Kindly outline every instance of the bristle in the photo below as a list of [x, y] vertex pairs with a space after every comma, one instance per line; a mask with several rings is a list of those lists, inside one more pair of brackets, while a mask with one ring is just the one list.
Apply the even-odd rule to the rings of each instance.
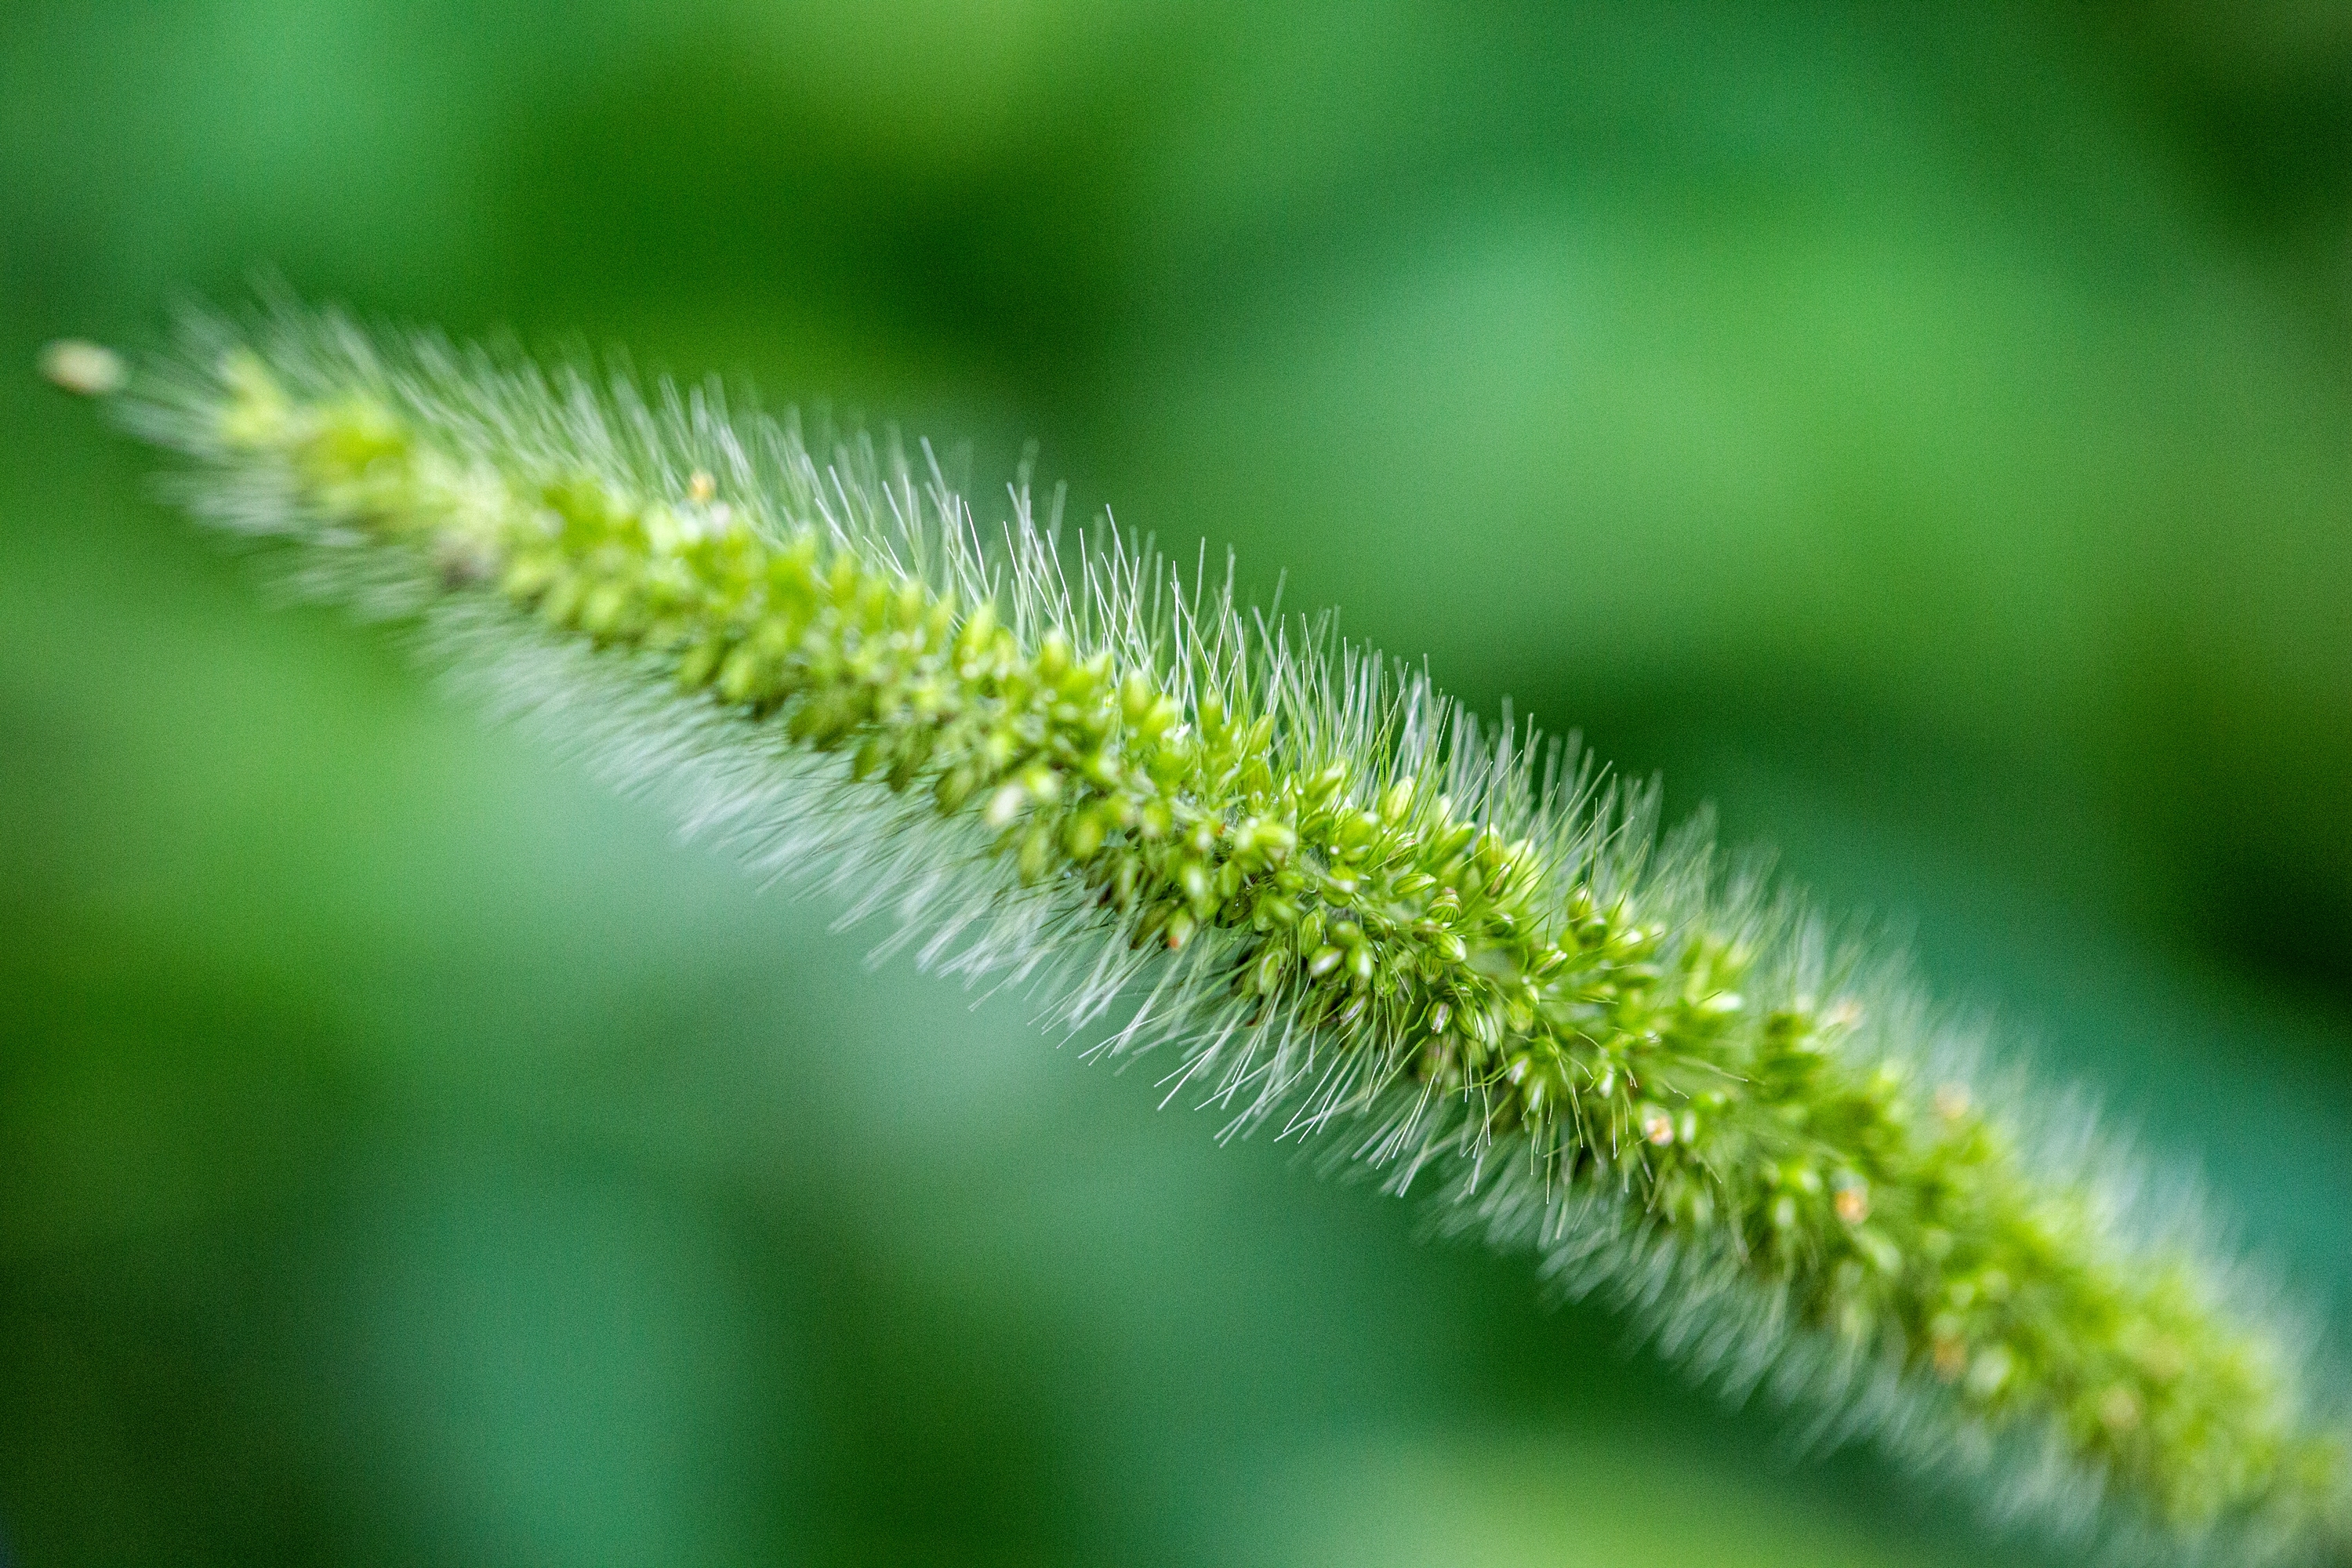
[[833, 894], [846, 925], [877, 918], [932, 971], [1027, 992], [1043, 1025], [1120, 1060], [1157, 1051], [1163, 1100], [1216, 1110], [1221, 1134], [1316, 1138], [1329, 1164], [1427, 1195], [1438, 1226], [1533, 1253], [1558, 1290], [1606, 1295], [1664, 1352], [1736, 1400], [1759, 1393], [1796, 1408], [1801, 1447], [1872, 1436], [1940, 1479], [1974, 1475], [1991, 1506], [2136, 1561], [2323, 1562], [2352, 1547], [2344, 1439], [2310, 1408], [2309, 1337], [2242, 1266], [2184, 1183], [2157, 1188], [2078, 1100], [2053, 1096], [1995, 1058], [1985, 1026], [1927, 1003], [1879, 933], [1825, 923], [1753, 858], [1726, 858], [1704, 818], [1660, 837], [1656, 796], [1510, 720], [1486, 726], [1410, 667], [1339, 639], [1328, 618], [1282, 617], [1236, 602], [1232, 565], [1181, 569], [1105, 523], [1075, 540], [1016, 483], [1004, 518], [984, 526], [929, 454], [858, 436], [812, 445], [795, 421], [734, 410], [721, 389], [597, 378], [427, 336], [382, 335], [281, 300], [249, 327], [194, 318], [174, 353], [142, 369], [123, 409], [132, 429], [187, 456], [174, 492], [228, 531], [284, 542], [275, 559], [293, 590], [411, 626], [423, 656], [485, 702], [735, 851], [756, 876]]

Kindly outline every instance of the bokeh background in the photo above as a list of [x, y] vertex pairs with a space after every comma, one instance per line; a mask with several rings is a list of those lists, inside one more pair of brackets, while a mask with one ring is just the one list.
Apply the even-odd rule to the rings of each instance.
[[389, 632], [264, 605], [252, 572], [152, 500], [148, 459], [30, 374], [45, 338], [151, 339], [177, 297], [235, 300], [257, 266], [365, 312], [752, 377], [770, 397], [964, 440], [989, 494], [1033, 436], [1081, 510], [1223, 551], [1491, 711], [1506, 698], [1759, 840], [1830, 902], [1906, 918], [1936, 984], [1987, 1005], [2217, 1192], [2343, 1343], [2352, 1254], [2352, 10], [2295, 0], [2024, 5], [982, 0], [602, 0], [492, 6], [446, 0], [11, 0], [0, 13], [0, 1536], [22, 1563], [1817, 1564], [2053, 1562], [1867, 1453], [1796, 1456], [1770, 1411], [1727, 1412], [1634, 1348], [1610, 1310], [1547, 1303], [1525, 1262], [1422, 1240], [1413, 1207], [1318, 1180], [1269, 1140], [1217, 1148], [1213, 1122], [1045, 1042], [1013, 997], [978, 1009], [733, 868], [417, 679]]

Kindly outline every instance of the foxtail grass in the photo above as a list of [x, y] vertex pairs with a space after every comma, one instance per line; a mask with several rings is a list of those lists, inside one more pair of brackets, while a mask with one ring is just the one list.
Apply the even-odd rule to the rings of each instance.
[[983, 523], [922, 448], [810, 440], [793, 419], [730, 410], [716, 388], [647, 387], [281, 306], [243, 325], [200, 316], [133, 373], [79, 345], [49, 355], [53, 379], [112, 401], [131, 430], [180, 455], [173, 492], [208, 523], [256, 540], [300, 591], [413, 626], [421, 649], [626, 785], [649, 789], [761, 873], [835, 890], [852, 917], [877, 913], [936, 971], [1026, 985], [1050, 1024], [1107, 1057], [1157, 1052], [1164, 1097], [1219, 1110], [1223, 1130], [1311, 1137], [1328, 1162], [1430, 1197], [1444, 1224], [1532, 1253], [1560, 1285], [1615, 1299], [1671, 1353], [1737, 1395], [1768, 1389], [1829, 1440], [1864, 1433], [1941, 1476], [1971, 1476], [1986, 1501], [2133, 1561], [2352, 1563], [2352, 1494], [2340, 1412], [2318, 1409], [2305, 1336], [2188, 1203], [2152, 1204], [2144, 1165], [2101, 1141], [2079, 1100], [1994, 1063], [1999, 1042], [1925, 997], [1883, 943], [1824, 921], [1697, 825], [1660, 836], [1654, 793], [1614, 782], [1571, 747], [1478, 721], [1406, 666], [1339, 639], [1328, 621], [1254, 613], [1219, 575], [1183, 571], [1107, 525], [1067, 535], [1016, 486], [1005, 515]]

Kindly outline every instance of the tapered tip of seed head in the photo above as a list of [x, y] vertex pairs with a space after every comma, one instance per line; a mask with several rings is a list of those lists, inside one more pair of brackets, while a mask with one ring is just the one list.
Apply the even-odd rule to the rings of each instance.
[[106, 396], [121, 390], [127, 380], [127, 368], [121, 355], [102, 345], [79, 339], [59, 339], [44, 346], [38, 359], [39, 373], [52, 384], [70, 393], [88, 397]]

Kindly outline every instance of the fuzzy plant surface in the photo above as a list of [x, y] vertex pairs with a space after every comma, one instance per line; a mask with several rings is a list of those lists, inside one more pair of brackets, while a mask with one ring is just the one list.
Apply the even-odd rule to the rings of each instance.
[[1328, 623], [1250, 612], [1218, 578], [1181, 571], [1104, 526], [1068, 541], [1016, 485], [1004, 520], [984, 526], [929, 459], [860, 439], [811, 444], [793, 419], [730, 412], [719, 390], [641, 386], [279, 305], [242, 324], [200, 316], [127, 375], [104, 350], [62, 345], [46, 362], [53, 380], [112, 402], [130, 429], [181, 455], [174, 492], [209, 523], [257, 538], [299, 590], [415, 626], [422, 649], [627, 785], [650, 788], [762, 872], [844, 891], [850, 917], [886, 913], [932, 969], [1027, 984], [1052, 1023], [1112, 1057], [1158, 1048], [1166, 1096], [1221, 1109], [1225, 1129], [1316, 1136], [1329, 1163], [1430, 1194], [1445, 1224], [1531, 1253], [1563, 1287], [1612, 1295], [1672, 1353], [1740, 1396], [1761, 1388], [1806, 1413], [1815, 1437], [1870, 1434], [1939, 1476], [1972, 1475], [1988, 1502], [2128, 1561], [2352, 1563], [2352, 1470], [2305, 1334], [2183, 1199], [2153, 1202], [2137, 1164], [2091, 1133], [2084, 1102], [1992, 1063], [1981, 1031], [1930, 1004], [1868, 933], [1832, 927], [1695, 826], [1660, 837], [1654, 800], [1530, 731], [1481, 725], [1405, 667], [1339, 640]]

